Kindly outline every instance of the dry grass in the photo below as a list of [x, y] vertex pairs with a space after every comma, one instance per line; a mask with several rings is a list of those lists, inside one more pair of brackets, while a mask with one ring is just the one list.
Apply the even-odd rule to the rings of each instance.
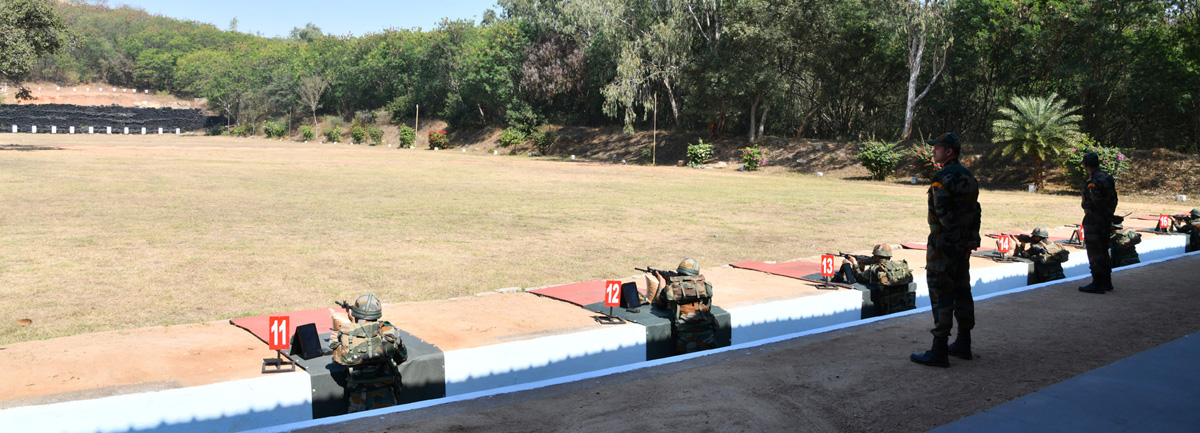
[[[878, 241], [920, 241], [926, 235], [924, 186], [848, 181], [771, 170], [761, 173], [571, 162], [458, 151], [396, 150], [383, 147], [308, 144], [222, 137], [3, 135], [0, 155], [0, 344], [106, 330], [207, 321], [295, 309], [317, 308], [370, 291], [391, 302], [443, 299], [514, 286], [529, 287], [633, 275], [633, 266], [671, 267], [686, 255], [708, 266], [747, 260], [788, 260], [834, 250], [863, 250]], [[1075, 222], [1082, 216], [1075, 196], [986, 191], [983, 197], [985, 231]], [[1120, 211], [1157, 212], [1183, 206], [1125, 203]], [[33, 325], [17, 325], [27, 317]]]

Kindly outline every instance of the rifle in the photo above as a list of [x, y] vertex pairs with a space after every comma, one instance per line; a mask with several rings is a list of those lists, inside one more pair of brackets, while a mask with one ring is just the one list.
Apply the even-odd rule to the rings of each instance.
[[854, 258], [860, 266], [864, 266], [869, 265], [874, 263], [874, 257], [866, 255], [859, 255], [839, 252], [835, 255], [847, 259]]
[[1009, 235], [1018, 241], [1018, 242], [1026, 244], [1032, 244], [1036, 243], [1034, 240], [1032, 235], [1024, 234]]
[[1175, 221], [1180, 223], [1184, 223], [1189, 222], [1192, 218], [1190, 214], [1177, 214], [1175, 215], [1171, 215], [1170, 218]]
[[634, 267], [635, 270], [654, 275], [661, 275], [665, 279], [669, 279], [670, 277], [677, 276], [677, 272], [672, 271], [668, 271], [656, 269], [646, 266], [646, 268], [640, 268]]

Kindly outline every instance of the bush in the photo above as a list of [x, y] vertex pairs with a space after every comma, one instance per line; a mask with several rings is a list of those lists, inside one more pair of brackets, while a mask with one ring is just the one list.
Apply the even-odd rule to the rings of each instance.
[[903, 156], [902, 152], [896, 149], [897, 143], [889, 143], [881, 141], [870, 141], [862, 144], [860, 152], [857, 156], [858, 161], [871, 172], [873, 180], [883, 180], [889, 175], [893, 173], [898, 163]]
[[362, 125], [374, 124], [376, 120], [374, 112], [367, 110], [361, 110], [355, 112], [354, 119], [355, 123]]
[[941, 169], [942, 165], [933, 161], [933, 146], [928, 144], [918, 143], [909, 151], [909, 156], [913, 161], [912, 167], [924, 175], [926, 179], [932, 179], [934, 173]]
[[371, 126], [367, 128], [367, 133], [370, 138], [372, 145], [381, 145], [383, 140], [384, 133], [382, 129], [376, 126]]
[[550, 149], [557, 139], [557, 133], [547, 127], [543, 127], [540, 131], [534, 133], [531, 137], [534, 147], [541, 155], [547, 155]]
[[327, 141], [332, 142], [340, 142], [342, 135], [342, 130], [340, 126], [335, 125], [323, 133]]
[[507, 147], [524, 142], [528, 137], [525, 132], [515, 127], [510, 127], [503, 130], [500, 135], [499, 140], [502, 147]]
[[390, 120], [398, 122], [406, 121], [411, 117], [412, 117], [414, 105], [409, 96], [405, 95], [403, 96], [399, 96], [394, 99], [385, 106], [384, 110], [388, 111]]
[[310, 126], [305, 125], [300, 127], [301, 138], [305, 141], [312, 141], [315, 137], [314, 129]]
[[1061, 162], [1062, 167], [1067, 171], [1068, 175], [1076, 185], [1086, 180], [1087, 174], [1082, 164], [1082, 157], [1089, 152], [1095, 152], [1100, 158], [1100, 169], [1116, 178], [1120, 177], [1131, 165], [1129, 158], [1125, 157], [1119, 148], [1103, 146], [1090, 137], [1085, 135], [1081, 142], [1067, 150]]
[[688, 165], [692, 167], [702, 165], [707, 160], [713, 157], [714, 153], [712, 144], [706, 144], [701, 139], [695, 144], [688, 145], [687, 150]]
[[354, 143], [357, 144], [364, 142], [367, 138], [367, 134], [366, 129], [361, 126], [357, 126], [351, 129], [351, 136]]
[[399, 129], [399, 136], [398, 138], [400, 147], [408, 147], [412, 146], [415, 140], [415, 130], [411, 128], [406, 125], [402, 125]]
[[445, 131], [431, 131], [428, 133], [429, 143], [429, 148], [432, 149], [436, 148], [445, 149], [448, 143], [448, 139]]
[[226, 126], [214, 126], [207, 129], [205, 133], [210, 136], [219, 136], [225, 134]]
[[740, 149], [741, 155], [746, 171], [756, 171], [760, 165], [765, 164], [765, 158], [763, 149], [756, 144], [755, 145]]
[[236, 126], [231, 130], [231, 134], [236, 136], [245, 137], [256, 135], [257, 131], [256, 125], [248, 123], [240, 125]]
[[287, 134], [287, 129], [285, 125], [281, 123], [277, 122], [266, 122], [263, 127], [263, 131], [267, 138], [282, 138]]

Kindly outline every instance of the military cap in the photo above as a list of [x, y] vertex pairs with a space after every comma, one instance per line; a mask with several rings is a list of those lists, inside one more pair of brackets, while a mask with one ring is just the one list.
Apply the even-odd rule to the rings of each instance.
[[355, 304], [350, 308], [352, 317], [367, 320], [378, 320], [382, 315], [382, 304], [378, 297], [372, 294], [364, 294], [356, 299]]
[[689, 258], [685, 258], [677, 267], [677, 272], [682, 275], [695, 276], [699, 274], [700, 269], [698, 263], [693, 259]]
[[961, 150], [961, 142], [955, 133], [951, 132], [948, 132], [943, 134], [935, 139], [927, 140], [927, 143], [933, 145], [942, 145], [955, 150]]
[[892, 248], [887, 243], [881, 243], [874, 246], [872, 253], [875, 256], [890, 258], [892, 257]]

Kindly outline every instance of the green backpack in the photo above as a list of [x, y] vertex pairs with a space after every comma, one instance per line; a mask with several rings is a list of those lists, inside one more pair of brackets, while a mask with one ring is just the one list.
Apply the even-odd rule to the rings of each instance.
[[875, 283], [883, 286], [888, 286], [907, 285], [913, 282], [912, 274], [906, 261], [902, 260], [900, 261], [888, 261], [879, 263], [875, 271]]
[[378, 364], [391, 361], [396, 352], [397, 345], [395, 336], [390, 333], [383, 332], [384, 325], [390, 328], [390, 323], [384, 322], [369, 322], [357, 324], [351, 324], [348, 328], [338, 332], [336, 344], [331, 345], [333, 349], [333, 359], [336, 363], [347, 366], [357, 366]]

